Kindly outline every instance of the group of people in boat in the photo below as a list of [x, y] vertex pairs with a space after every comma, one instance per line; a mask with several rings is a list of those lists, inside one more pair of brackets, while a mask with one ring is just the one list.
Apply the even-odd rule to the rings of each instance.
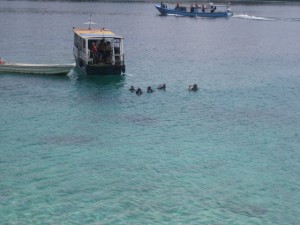
[[[214, 13], [216, 9], [216, 6], [213, 5], [213, 3], [209, 3], [209, 5], [208, 6], [202, 3], [200, 7], [196, 2], [195, 4], [191, 4], [190, 8], [190, 12], [198, 12], [198, 9], [202, 9], [200, 10], [204, 13], [207, 11], [205, 10], [210, 10], [211, 13]], [[179, 10], [186, 11], [186, 7], [182, 6], [181, 7], [178, 1], [175, 7], [175, 10]], [[167, 8], [167, 4], [163, 2], [161, 2], [161, 7], [163, 8]]]
[[[137, 89], [133, 86], [131, 86], [129, 90], [129, 91], [134, 92], [138, 95], [139, 95], [143, 94], [143, 90], [142, 92], [141, 88], [137, 88]], [[194, 85], [189, 85], [189, 86], [188, 90], [191, 91], [198, 91], [198, 85], [196, 84], [192, 84]], [[166, 90], [166, 84], [164, 83], [162, 84], [161, 84], [156, 88], [159, 90]], [[153, 93], [154, 91], [151, 86], [148, 86], [147, 89], [147, 93]]]
[[101, 40], [100, 43], [97, 43], [93, 42], [90, 48], [91, 55], [93, 59], [93, 64], [103, 63], [107, 64], [111, 63], [112, 48], [110, 42], [106, 42], [103, 40]]

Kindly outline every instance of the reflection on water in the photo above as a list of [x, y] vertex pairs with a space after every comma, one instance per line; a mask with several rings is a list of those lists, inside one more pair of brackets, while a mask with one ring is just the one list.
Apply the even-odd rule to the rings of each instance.
[[115, 85], [119, 87], [123, 86], [126, 76], [124, 75], [108, 75], [104, 76], [94, 75], [85, 75], [75, 68], [67, 75], [69, 78], [71, 80], [78, 83], [92, 83], [95, 85], [100, 86]]

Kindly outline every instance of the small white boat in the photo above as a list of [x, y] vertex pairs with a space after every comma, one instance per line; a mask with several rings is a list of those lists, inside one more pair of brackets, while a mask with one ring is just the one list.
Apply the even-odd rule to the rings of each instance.
[[0, 62], [0, 72], [18, 73], [31, 74], [46, 74], [50, 75], [61, 74], [68, 74], [72, 68], [73, 69], [75, 66], [75, 64], [33, 64], [13, 63], [5, 63], [1, 64]]

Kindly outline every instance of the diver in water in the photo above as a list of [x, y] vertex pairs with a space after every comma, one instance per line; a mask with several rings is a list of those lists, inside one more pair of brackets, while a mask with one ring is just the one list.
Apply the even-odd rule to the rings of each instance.
[[153, 90], [150, 85], [149, 87], [148, 85], [147, 89], [147, 93], [152, 93], [153, 91]]
[[157, 88], [157, 89], [164, 90], [166, 89], [166, 84], [164, 83], [165, 84], [160, 84]]
[[138, 95], [141, 95], [143, 93], [141, 89], [139, 87], [136, 91], [137, 96]]
[[136, 91], [134, 87], [135, 86], [131, 86], [129, 90], [129, 91], [133, 92]]
[[189, 85], [189, 91], [197, 91], [198, 89], [198, 88], [197, 84], [192, 84], [194, 85]]

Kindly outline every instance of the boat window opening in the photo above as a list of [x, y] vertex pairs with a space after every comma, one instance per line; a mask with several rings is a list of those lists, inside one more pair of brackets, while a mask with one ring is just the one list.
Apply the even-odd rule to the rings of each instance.
[[113, 44], [113, 38], [105, 38], [101, 39], [90, 39], [87, 41], [88, 53], [89, 60], [90, 64], [102, 64], [100, 63], [108, 64], [112, 64], [113, 62], [114, 51]]
[[115, 55], [120, 54], [120, 39], [116, 38], [115, 40], [114, 38], [114, 53], [117, 54]]
[[93, 44], [92, 40], [88, 40], [88, 44], [87, 42], [88, 46], [88, 53], [89, 61], [95, 57], [93, 57], [92, 46], [92, 42]]
[[113, 54], [112, 50], [111, 41], [107, 41], [105, 47], [105, 52], [104, 56], [105, 54], [104, 62], [108, 64], [111, 64], [112, 62], [112, 54]]
[[77, 49], [78, 47], [78, 37], [75, 33], [74, 35], [74, 44]]
[[117, 38], [115, 38], [114, 41], [114, 60], [113, 60], [114, 62], [112, 63], [117, 64], [121, 64], [121, 39]]
[[85, 45], [86, 41], [83, 39], [81, 39], [81, 43], [80, 48], [81, 50], [85, 51]]

